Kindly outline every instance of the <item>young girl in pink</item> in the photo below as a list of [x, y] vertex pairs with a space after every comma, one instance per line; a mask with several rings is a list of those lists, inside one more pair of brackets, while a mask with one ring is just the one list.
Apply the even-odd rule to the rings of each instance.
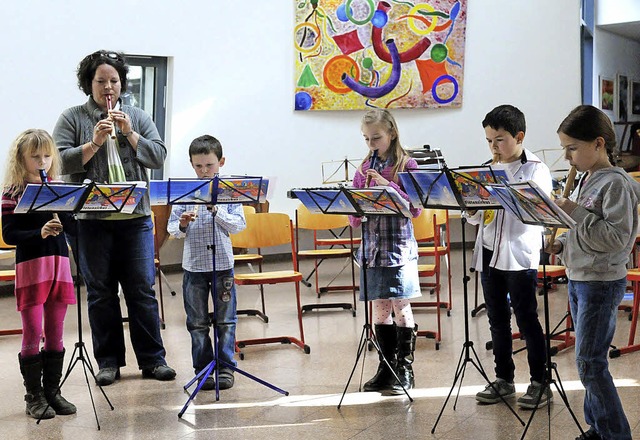
[[[18, 356], [25, 387], [26, 414], [34, 418], [52, 419], [56, 414], [63, 415], [76, 413], [76, 407], [61, 396], [59, 389], [64, 358], [63, 331], [64, 320], [68, 305], [76, 303], [70, 268], [68, 248], [63, 232], [63, 225], [56, 215], [49, 212], [34, 212], [26, 214], [15, 214], [14, 210], [28, 183], [42, 184], [41, 169], [47, 174], [57, 175], [60, 169], [60, 161], [55, 143], [45, 130], [29, 129], [19, 135], [13, 143], [9, 152], [3, 187], [2, 202], [2, 232], [4, 240], [9, 244], [16, 245], [16, 266], [15, 289], [17, 308], [21, 315], [23, 331], [22, 347]], [[67, 227], [73, 225], [63, 214], [59, 214]], [[44, 348], [39, 350], [44, 328]]]

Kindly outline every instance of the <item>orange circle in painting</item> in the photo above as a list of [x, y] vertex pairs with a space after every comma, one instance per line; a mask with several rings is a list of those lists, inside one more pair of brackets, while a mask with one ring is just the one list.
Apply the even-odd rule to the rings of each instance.
[[305, 27], [309, 28], [314, 32], [316, 37], [313, 45], [309, 47], [303, 47], [298, 43], [296, 38], [294, 42], [295, 46], [300, 52], [307, 53], [314, 51], [320, 46], [321, 40], [320, 30], [317, 25], [309, 22], [305, 22], [297, 25], [294, 29], [294, 35], [297, 35], [298, 31]]
[[[410, 17], [408, 20], [408, 25], [416, 34], [421, 35], [426, 35], [432, 32], [435, 28], [437, 26], [438, 18], [437, 16], [433, 16], [430, 24], [427, 29], [419, 29], [416, 25], [416, 20]], [[426, 10], [429, 12], [434, 12], [435, 10], [432, 5], [426, 4], [419, 4], [410, 9], [409, 15], [415, 15], [421, 10]]]
[[344, 84], [341, 79], [343, 74], [346, 74], [355, 80], [358, 81], [360, 77], [360, 70], [358, 64], [351, 58], [345, 55], [340, 55], [330, 59], [325, 65], [323, 73], [323, 79], [326, 87], [336, 93], [345, 94], [352, 90]]

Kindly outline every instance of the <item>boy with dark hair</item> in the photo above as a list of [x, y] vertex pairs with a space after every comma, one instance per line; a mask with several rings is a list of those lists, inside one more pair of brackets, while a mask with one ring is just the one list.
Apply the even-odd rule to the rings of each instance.
[[[215, 358], [210, 335], [209, 298], [213, 293], [212, 285], [213, 273], [212, 245], [215, 238], [215, 263], [216, 311], [215, 323], [217, 327], [218, 339], [218, 389], [227, 389], [232, 387], [234, 383], [233, 370], [224, 365], [238, 365], [233, 357], [235, 352], [235, 332], [237, 320], [237, 307], [233, 268], [234, 262], [230, 234], [239, 232], [246, 227], [242, 206], [238, 204], [222, 204], [213, 206], [197, 205], [174, 205], [168, 224], [168, 232], [177, 237], [185, 237], [182, 266], [184, 271], [183, 280], [183, 291], [184, 305], [187, 316], [187, 328], [191, 335], [193, 368], [197, 374]], [[225, 160], [220, 142], [212, 136], [204, 135], [193, 140], [189, 148], [190, 162], [199, 179], [212, 179], [217, 175]], [[201, 390], [215, 390], [215, 379], [211, 375], [205, 381]]]
[[[542, 243], [543, 227], [527, 225], [502, 210], [486, 210], [465, 213], [470, 223], [479, 225], [472, 266], [481, 273], [481, 279], [491, 332], [495, 364], [496, 380], [476, 395], [476, 401], [491, 405], [515, 394], [515, 367], [512, 356], [511, 307], [515, 313], [517, 325], [526, 342], [531, 384], [526, 393], [517, 400], [518, 407], [534, 409], [540, 397], [538, 408], [552, 402], [552, 393], [549, 387], [542, 387], [545, 373], [545, 337], [538, 318], [536, 294], [538, 268]], [[506, 169], [516, 181], [533, 181], [547, 194], [551, 193], [552, 181], [549, 169], [538, 157], [522, 146], [526, 128], [524, 113], [512, 105], [501, 105], [489, 112], [482, 123], [490, 150], [493, 156], [493, 166]]]

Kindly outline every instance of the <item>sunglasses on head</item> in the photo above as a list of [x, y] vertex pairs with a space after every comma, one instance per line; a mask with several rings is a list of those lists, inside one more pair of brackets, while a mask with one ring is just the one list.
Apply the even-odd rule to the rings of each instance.
[[90, 59], [104, 58], [108, 58], [113, 60], [122, 62], [124, 60], [123, 59], [118, 53], [114, 52], [109, 52], [100, 51], [93, 53], [90, 57]]

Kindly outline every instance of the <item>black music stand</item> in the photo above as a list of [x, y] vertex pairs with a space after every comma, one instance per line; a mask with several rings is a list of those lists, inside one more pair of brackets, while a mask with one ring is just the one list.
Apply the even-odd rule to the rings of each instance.
[[[262, 203], [266, 201], [269, 180], [261, 177], [238, 176], [220, 177], [216, 175], [213, 179], [169, 179], [166, 186], [166, 203], [171, 204], [208, 205], [214, 206], [219, 204], [242, 203]], [[218, 373], [221, 367], [226, 367], [278, 392], [285, 395], [289, 395], [289, 393], [275, 386], [224, 361], [219, 360], [218, 353], [217, 304], [216, 262], [215, 227], [215, 212], [212, 212], [212, 244], [206, 246], [212, 253], [212, 276], [211, 285], [213, 300], [213, 310], [211, 322], [213, 329], [213, 342], [214, 356], [212, 361], [192, 378], [183, 388], [188, 394], [188, 390], [194, 383], [198, 384], [178, 414], [178, 418], [182, 418], [183, 414], [201, 389], [205, 381], [213, 371], [215, 381], [216, 401], [220, 400], [219, 393]]]
[[[134, 183], [112, 185], [89, 183], [80, 184], [58, 183], [50, 183], [46, 182], [41, 185], [31, 184], [27, 185], [23, 196], [14, 212], [20, 213], [41, 212], [66, 212], [76, 214], [80, 212], [116, 212], [133, 211], [146, 189]], [[79, 246], [79, 235], [76, 231], [74, 258], [76, 266], [76, 292], [78, 340], [75, 344], [68, 368], [58, 388], [60, 390], [78, 362], [82, 363], [84, 373], [97, 425], [99, 431], [100, 425], [87, 372], [88, 369], [95, 382], [96, 376], [83, 340], [81, 295], [80, 282]], [[102, 387], [98, 386], [112, 411], [114, 408]], [[39, 425], [42, 416], [35, 422]]]
[[[484, 209], [498, 209], [502, 206], [489, 194], [486, 188], [488, 184], [506, 182], [511, 178], [504, 169], [494, 169], [490, 166], [464, 167], [453, 169], [445, 167], [441, 169], [408, 171], [398, 174], [414, 206], [422, 206], [426, 208], [471, 210]], [[455, 387], [459, 379], [460, 381], [453, 408], [455, 409], [464, 377], [467, 363], [471, 363], [490, 386], [494, 387], [483, 368], [469, 335], [469, 324], [468, 283], [470, 279], [467, 274], [466, 251], [466, 238], [465, 234], [466, 218], [461, 215], [461, 224], [463, 267], [464, 332], [465, 339], [456, 369], [453, 383], [431, 432], [433, 434]], [[505, 399], [497, 392], [502, 401], [523, 426], [523, 421]]]
[[[312, 213], [337, 214], [344, 214], [362, 217], [362, 224], [366, 222], [368, 215], [401, 215], [407, 217], [411, 217], [408, 204], [392, 187], [382, 187], [356, 188], [348, 187], [328, 188], [294, 189], [290, 191], [290, 197], [298, 198]], [[361, 269], [363, 273], [362, 291], [364, 298], [365, 319], [358, 347], [356, 359], [338, 405], [339, 410], [360, 358], [364, 354], [362, 367], [364, 371], [364, 361], [366, 357], [366, 347], [370, 346], [374, 347], [389, 369], [411, 402], [414, 401], [402, 384], [397, 375], [383, 354], [372, 330], [369, 318], [366, 272], [367, 266], [364, 250], [366, 246], [365, 231], [363, 230], [361, 236], [361, 246], [362, 252]], [[359, 391], [362, 385], [360, 382]]]
[[[508, 185], [489, 185], [487, 188], [490, 193], [500, 200], [506, 211], [520, 220], [523, 224], [535, 225], [550, 228], [571, 228], [575, 226], [575, 221], [564, 212], [533, 182], [524, 182]], [[554, 385], [581, 434], [585, 435], [583, 429], [571, 408], [560, 378], [556, 363], [551, 361], [551, 341], [554, 335], [550, 328], [548, 289], [546, 281], [543, 284], [543, 295], [545, 330], [546, 351], [546, 370], [542, 385], [543, 390]], [[525, 437], [535, 415], [542, 395], [541, 393], [525, 427], [521, 439]], [[551, 434], [550, 427], [551, 413], [549, 404], [547, 410], [549, 421], [549, 437]], [[546, 260], [543, 262], [543, 279], [546, 280]], [[544, 232], [541, 236], [543, 249], [545, 244]], [[554, 372], [557, 379], [553, 379]]]

